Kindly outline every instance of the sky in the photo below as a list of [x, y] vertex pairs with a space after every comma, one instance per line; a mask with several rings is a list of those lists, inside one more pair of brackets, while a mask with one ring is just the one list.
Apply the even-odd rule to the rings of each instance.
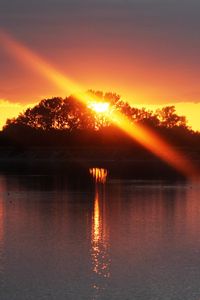
[[[116, 92], [132, 104], [148, 107], [156, 107], [162, 105], [176, 105], [178, 113], [186, 115], [191, 126], [196, 130], [200, 130], [200, 123], [198, 119], [200, 111], [200, 87], [199, 83], [200, 75], [200, 20], [199, 16], [200, 0], [60, 0], [0, 0], [0, 29], [8, 32], [16, 39], [20, 41], [74, 81], [80, 83], [86, 90], [91, 88], [98, 90]], [[0, 110], [4, 113], [0, 117], [0, 128], [7, 116], [12, 117], [28, 106], [46, 97], [59, 96], [67, 96], [56, 86], [27, 66], [16, 60], [0, 45]]]

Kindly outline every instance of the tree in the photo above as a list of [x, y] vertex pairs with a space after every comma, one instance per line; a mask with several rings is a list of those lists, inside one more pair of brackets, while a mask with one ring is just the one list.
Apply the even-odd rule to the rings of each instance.
[[44, 99], [37, 105], [32, 108], [28, 108], [25, 112], [20, 114], [17, 118], [7, 120], [4, 130], [8, 129], [12, 125], [29, 127], [35, 129], [49, 130], [54, 129], [61, 130], [65, 129], [71, 131], [78, 129], [94, 129], [94, 116], [89, 108], [78, 101], [73, 96], [67, 97], [69, 98], [64, 99], [57, 97], [50, 99]]
[[[111, 124], [110, 118], [108, 119], [105, 114], [95, 113], [89, 106], [77, 100], [75, 96], [72, 95], [64, 99], [56, 97], [49, 99], [43, 99], [42, 101], [32, 108], [28, 108], [25, 112], [20, 114], [17, 118], [7, 120], [4, 131], [8, 131], [15, 128], [30, 128], [36, 130], [50, 131], [53, 130], [64, 130], [70, 133], [76, 130], [88, 130], [97, 131], [103, 128], [108, 128]], [[128, 103], [120, 99], [120, 96], [114, 93], [104, 93], [100, 91], [95, 91], [91, 90], [87, 93], [89, 101], [97, 101], [108, 102], [110, 111], [119, 111], [128, 118], [131, 122], [135, 122], [155, 128], [161, 127], [168, 128], [172, 128], [179, 127], [187, 129], [186, 118], [176, 114], [175, 106], [169, 106], [159, 109], [155, 112], [141, 108], [141, 109], [133, 107]]]
[[188, 128], [187, 127], [187, 123], [186, 118], [185, 116], [180, 116], [176, 114], [176, 111], [175, 106], [167, 106], [161, 109], [158, 109], [156, 112], [160, 121], [161, 125], [167, 128], [180, 127]]

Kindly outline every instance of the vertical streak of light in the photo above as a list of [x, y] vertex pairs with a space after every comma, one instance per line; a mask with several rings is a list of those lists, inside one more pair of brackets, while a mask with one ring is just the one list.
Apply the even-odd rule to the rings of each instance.
[[102, 195], [102, 187], [104, 189], [105, 181], [98, 182], [96, 175], [100, 173], [104, 170], [104, 174], [107, 174], [107, 170], [102, 169], [94, 168], [95, 169], [92, 175], [94, 179], [95, 183], [95, 189], [94, 206], [92, 219], [91, 238], [91, 249], [92, 265], [92, 269], [94, 277], [93, 287], [96, 299], [106, 287], [108, 278], [110, 277], [110, 268], [109, 247], [109, 236], [106, 223], [105, 208], [105, 200], [104, 195], [105, 197], [104, 191]]
[[106, 169], [100, 168], [90, 168], [89, 171], [96, 183], [106, 183], [107, 175], [108, 175], [108, 171]]

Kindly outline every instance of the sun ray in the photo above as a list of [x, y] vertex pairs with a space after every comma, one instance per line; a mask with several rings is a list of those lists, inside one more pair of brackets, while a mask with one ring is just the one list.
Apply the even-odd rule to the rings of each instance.
[[[79, 101], [86, 103], [89, 99], [89, 95], [86, 95], [83, 88], [68, 77], [60, 72], [59, 72], [52, 66], [39, 56], [30, 50], [21, 43], [20, 43], [8, 34], [1, 30], [0, 31], [0, 40], [3, 47], [12, 55], [22, 63], [33, 69], [56, 85], [63, 91], [67, 93], [73, 93]], [[94, 97], [89, 100], [94, 101]]]
[[189, 177], [195, 177], [199, 176], [199, 171], [194, 164], [179, 151], [175, 149], [170, 145], [161, 137], [150, 129], [132, 122], [124, 115], [118, 111], [111, 111], [102, 105], [102, 101], [96, 96], [91, 96], [85, 93], [83, 88], [72, 80], [58, 71], [44, 60], [33, 52], [6, 33], [1, 31], [0, 34], [0, 40], [2, 45], [13, 55], [23, 63], [35, 70], [48, 79], [64, 91], [75, 95], [77, 99], [86, 105], [89, 103], [96, 103], [92, 110], [95, 110], [104, 113], [108, 120], [116, 125], [128, 135], [154, 154], [185, 175]]
[[118, 112], [112, 112], [112, 119], [110, 113], [107, 117], [113, 120], [111, 121], [119, 127], [129, 136], [135, 140], [144, 147], [152, 153], [166, 162], [171, 166], [182, 173], [191, 178], [199, 177], [199, 171], [190, 160], [183, 155], [183, 153], [174, 148], [170, 145], [156, 133], [148, 128], [144, 126], [132, 122], [125, 116]]

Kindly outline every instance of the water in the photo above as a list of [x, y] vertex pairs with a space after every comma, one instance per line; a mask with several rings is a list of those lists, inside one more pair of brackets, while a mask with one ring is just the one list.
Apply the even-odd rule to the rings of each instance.
[[36, 176], [30, 175], [1, 175], [0, 180], [0, 300], [32, 300], [97, 299], [132, 300], [136, 299], [149, 300], [163, 299], [168, 300], [200, 300], [200, 187], [196, 184], [182, 182], [122, 180], [109, 178], [109, 173], [105, 170], [99, 170], [89, 169], [87, 175], [95, 177], [82, 184], [79, 177], [72, 179], [67, 176], [53, 174]]

